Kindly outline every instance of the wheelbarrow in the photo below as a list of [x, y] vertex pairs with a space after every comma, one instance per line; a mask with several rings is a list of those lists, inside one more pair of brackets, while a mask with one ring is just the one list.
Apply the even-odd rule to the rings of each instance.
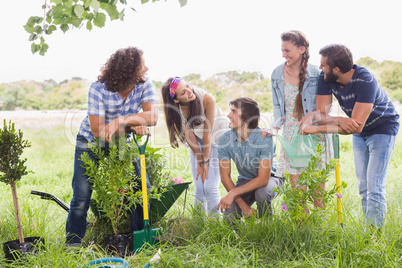
[[[187, 196], [187, 191], [191, 182], [186, 182], [184, 183], [161, 187], [166, 189], [166, 192], [161, 193], [160, 200], [150, 198], [150, 214], [149, 216], [151, 224], [155, 223], [161, 219], [185, 190], [185, 195], [183, 209], [183, 214], [184, 212]], [[40, 196], [41, 199], [53, 201], [61, 207], [67, 212], [69, 212], [69, 206], [61, 200], [53, 195], [49, 193], [35, 190], [31, 190], [31, 194]], [[91, 202], [90, 207], [95, 216], [99, 217], [102, 213], [98, 209], [95, 204]]]

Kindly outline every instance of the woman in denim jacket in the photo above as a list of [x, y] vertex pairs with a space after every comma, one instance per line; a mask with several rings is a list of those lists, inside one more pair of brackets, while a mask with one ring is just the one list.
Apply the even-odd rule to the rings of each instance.
[[[275, 69], [271, 75], [272, 91], [272, 97], [274, 109], [274, 120], [272, 125], [273, 133], [275, 133], [283, 127], [282, 135], [285, 140], [290, 141], [302, 117], [310, 112], [315, 110], [315, 103], [318, 80], [320, 73], [318, 68], [308, 63], [309, 57], [309, 43], [304, 34], [299, 31], [290, 31], [281, 34], [282, 46], [282, 54], [286, 61]], [[289, 158], [282, 146], [278, 162], [277, 176], [283, 177], [286, 171], [290, 174], [293, 187], [296, 187], [299, 175], [304, 171], [304, 168], [294, 167], [290, 164]], [[332, 141], [330, 135], [319, 134], [317, 137], [324, 151], [323, 157], [319, 168], [324, 168], [326, 163], [333, 157]], [[322, 207], [322, 202], [318, 199], [317, 206]]]

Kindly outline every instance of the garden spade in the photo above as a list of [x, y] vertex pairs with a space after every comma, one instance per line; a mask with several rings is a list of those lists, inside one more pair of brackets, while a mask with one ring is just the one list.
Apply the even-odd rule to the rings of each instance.
[[136, 138], [135, 131], [133, 133], [133, 138], [138, 147], [140, 155], [141, 176], [141, 180], [143, 200], [144, 229], [138, 231], [134, 231], [133, 236], [133, 250], [134, 254], [138, 253], [144, 246], [149, 245], [153, 245], [157, 242], [156, 238], [160, 236], [161, 232], [160, 229], [152, 229], [149, 222], [148, 203], [147, 189], [146, 182], [146, 174], [145, 155], [145, 151], [147, 143], [149, 138], [149, 133], [145, 142], [143, 145], [139, 145]]
[[333, 140], [334, 152], [334, 156], [336, 160], [335, 172], [336, 178], [336, 185], [338, 188], [337, 192], [338, 194], [337, 203], [338, 217], [338, 221], [341, 225], [342, 226], [343, 215], [342, 208], [342, 193], [340, 185], [341, 187], [340, 169], [339, 160], [340, 156], [339, 135], [338, 133], [334, 133]]

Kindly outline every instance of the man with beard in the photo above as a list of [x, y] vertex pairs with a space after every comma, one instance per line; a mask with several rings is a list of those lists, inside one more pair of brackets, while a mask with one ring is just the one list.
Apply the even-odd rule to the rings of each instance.
[[[301, 121], [301, 127], [303, 134], [327, 133], [353, 134], [353, 149], [356, 175], [358, 183], [358, 187], [362, 200], [363, 211], [371, 228], [382, 230], [386, 208], [386, 196], [385, 185], [389, 161], [395, 144], [395, 140], [399, 127], [399, 116], [387, 95], [381, 88], [372, 73], [362, 67], [353, 64], [352, 54], [348, 48], [343, 45], [333, 44], [320, 49], [321, 61], [320, 69], [322, 70], [319, 80], [316, 102], [316, 111], [310, 113]], [[332, 102], [332, 93], [337, 99], [340, 106], [348, 117], [336, 117], [328, 115]], [[313, 117], [317, 120], [319, 126], [311, 126]]]

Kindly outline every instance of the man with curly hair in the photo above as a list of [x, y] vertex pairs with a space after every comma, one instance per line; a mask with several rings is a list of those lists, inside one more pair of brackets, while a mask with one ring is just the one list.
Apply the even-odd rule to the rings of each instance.
[[[92, 152], [88, 147], [88, 142], [94, 142], [94, 137], [104, 141], [111, 141], [112, 137], [122, 135], [133, 130], [141, 135], [148, 134], [147, 126], [155, 126], [158, 118], [157, 105], [157, 98], [152, 83], [146, 75], [148, 69], [144, 62], [143, 51], [135, 47], [129, 47], [115, 51], [101, 69], [101, 73], [98, 77], [97, 81], [91, 84], [88, 95], [88, 114], [82, 122], [77, 136], [74, 163], [74, 171], [72, 183], [73, 193], [66, 225], [66, 246], [79, 246], [85, 234], [87, 222], [87, 212], [89, 208], [92, 191], [90, 182], [85, 174], [85, 169], [80, 159], [83, 152], [85, 152], [94, 159]], [[142, 219], [139, 215], [143, 212], [133, 211], [131, 231], [142, 229]]]

